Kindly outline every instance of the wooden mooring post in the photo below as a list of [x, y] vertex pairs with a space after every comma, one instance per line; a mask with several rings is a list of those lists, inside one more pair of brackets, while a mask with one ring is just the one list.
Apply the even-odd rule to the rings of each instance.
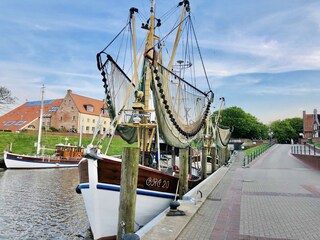
[[202, 147], [202, 154], [201, 163], [202, 175], [202, 179], [206, 179], [207, 177], [207, 164], [208, 148], [206, 147]]
[[212, 169], [211, 173], [214, 173], [215, 172], [217, 167], [216, 166], [216, 157], [217, 159], [216, 152], [216, 147], [211, 147], [211, 151], [210, 149], [212, 158], [211, 162], [212, 160], [211, 164], [212, 162], [212, 167], [211, 171]]
[[181, 200], [183, 196], [188, 190], [188, 148], [183, 148], [185, 149], [179, 149], [179, 169], [180, 167], [179, 174], [179, 196]]
[[136, 147], [123, 147], [123, 156], [121, 169], [120, 198], [119, 209], [118, 230], [117, 239], [122, 239], [123, 234], [132, 233], [134, 232], [135, 213], [136, 201], [136, 194], [138, 174], [139, 158], [139, 154], [140, 150]]

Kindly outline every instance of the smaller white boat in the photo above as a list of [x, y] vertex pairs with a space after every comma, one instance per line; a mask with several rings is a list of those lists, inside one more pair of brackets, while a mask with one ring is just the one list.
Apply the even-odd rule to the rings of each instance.
[[77, 167], [79, 162], [84, 154], [84, 149], [83, 147], [67, 145], [57, 144], [56, 147], [56, 151], [54, 155], [25, 155], [8, 152], [4, 150], [4, 161], [6, 168], [11, 169], [44, 168], [52, 168], [73, 167]]

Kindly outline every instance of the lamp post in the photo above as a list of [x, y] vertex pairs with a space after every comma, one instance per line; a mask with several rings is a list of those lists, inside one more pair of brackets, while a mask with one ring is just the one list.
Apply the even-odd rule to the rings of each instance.
[[271, 129], [269, 129], [268, 132], [268, 134], [270, 138], [270, 145], [272, 143], [272, 139], [273, 133]]

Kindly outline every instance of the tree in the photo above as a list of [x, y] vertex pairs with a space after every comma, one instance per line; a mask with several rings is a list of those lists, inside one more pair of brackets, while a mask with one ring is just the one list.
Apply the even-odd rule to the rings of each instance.
[[298, 137], [293, 127], [291, 126], [289, 121], [285, 120], [281, 121], [282, 120], [278, 120], [273, 122], [272, 122], [270, 126], [273, 133], [273, 138], [276, 138], [279, 144], [280, 143], [290, 143], [291, 141], [291, 139], [295, 139]]
[[0, 108], [3, 105], [11, 104], [15, 103], [16, 99], [15, 97], [12, 97], [11, 93], [12, 92], [5, 87], [1, 86], [0, 87]]
[[292, 138], [295, 142], [296, 141], [298, 140], [299, 134], [303, 132], [303, 122], [302, 118], [289, 118], [291, 119], [279, 120], [275, 121], [271, 123], [271, 128], [274, 134], [273, 137], [277, 139], [279, 143], [290, 143]]
[[[221, 115], [220, 119], [219, 124], [230, 127], [234, 128], [232, 135], [233, 138], [239, 138], [262, 139], [266, 139], [268, 130], [267, 126], [262, 123], [258, 121], [256, 117], [246, 112], [240, 108], [235, 106], [231, 107], [225, 109], [221, 111]], [[217, 111], [213, 114], [217, 116]]]
[[285, 119], [284, 121], [288, 121], [289, 123], [295, 131], [296, 133], [296, 138], [294, 140], [296, 139], [297, 140], [300, 133], [303, 133], [303, 119], [301, 118], [296, 117], [296, 118]]

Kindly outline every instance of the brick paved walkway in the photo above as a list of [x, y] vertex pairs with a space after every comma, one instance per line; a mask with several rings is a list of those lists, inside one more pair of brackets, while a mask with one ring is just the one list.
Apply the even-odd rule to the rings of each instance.
[[258, 240], [267, 239], [320, 239], [320, 172], [310, 168], [289, 154], [290, 149], [290, 145], [275, 145], [267, 152], [254, 161], [250, 168], [241, 168], [243, 158], [240, 154], [227, 173], [186, 227], [180, 234], [178, 240], [199, 239], [254, 239]]

